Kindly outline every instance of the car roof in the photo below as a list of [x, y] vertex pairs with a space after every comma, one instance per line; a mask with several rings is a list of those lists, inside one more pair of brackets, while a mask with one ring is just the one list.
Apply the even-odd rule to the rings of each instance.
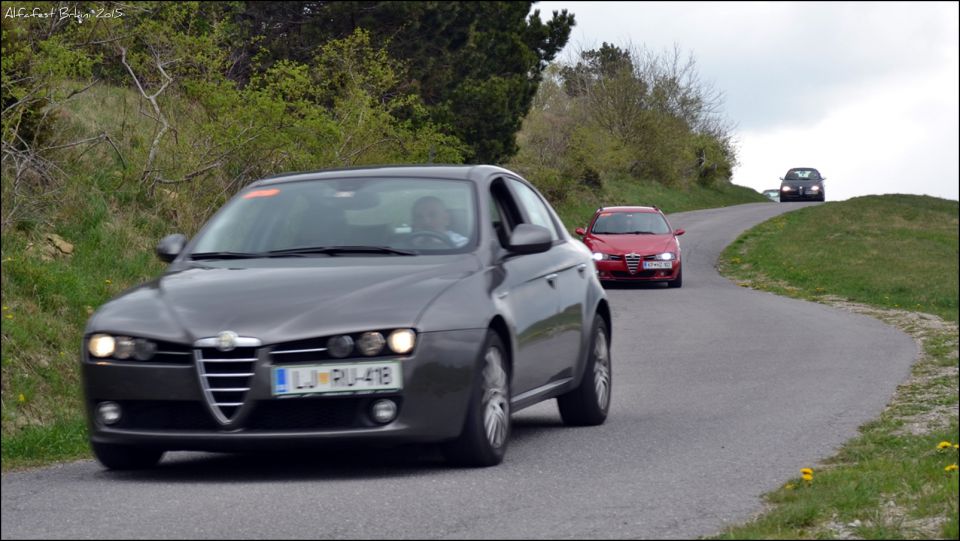
[[597, 212], [635, 212], [658, 213], [661, 211], [657, 207], [653, 206], [611, 206], [599, 208]]
[[810, 167], [793, 167], [788, 170], [788, 172], [792, 171], [805, 170], [810, 170], [819, 172], [816, 168]]
[[374, 176], [382, 178], [387, 177], [408, 178], [412, 176], [427, 179], [458, 179], [478, 181], [484, 180], [494, 173], [501, 173], [517, 176], [517, 174], [501, 167], [489, 165], [472, 165], [420, 164], [418, 165], [397, 165], [369, 166], [329, 169], [314, 171], [285, 173], [261, 179], [252, 183], [247, 187], [271, 185], [290, 182], [352, 178], [360, 178]]

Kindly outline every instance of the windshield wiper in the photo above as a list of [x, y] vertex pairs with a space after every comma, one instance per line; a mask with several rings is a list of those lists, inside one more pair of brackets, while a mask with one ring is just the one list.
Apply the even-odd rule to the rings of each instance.
[[396, 249], [384, 246], [317, 246], [315, 247], [304, 247], [270, 251], [265, 253], [263, 257], [281, 257], [320, 254], [333, 255], [351, 253], [372, 253], [398, 255], [417, 255], [414, 252]]
[[190, 254], [190, 259], [195, 260], [218, 259], [247, 259], [264, 257], [264, 255], [260, 253], [234, 252], [227, 251], [216, 251], [212, 252], [198, 252]]
[[631, 234], [640, 234], [651, 235], [655, 234], [655, 233], [648, 231], [632, 231]]

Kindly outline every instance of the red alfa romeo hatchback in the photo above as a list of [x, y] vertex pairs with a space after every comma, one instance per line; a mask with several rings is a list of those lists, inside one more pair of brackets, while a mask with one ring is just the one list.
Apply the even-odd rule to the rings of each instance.
[[577, 228], [576, 232], [593, 254], [599, 279], [603, 281], [642, 282], [666, 282], [669, 287], [678, 288], [682, 286], [682, 270], [681, 251], [677, 236], [684, 234], [684, 229], [672, 229], [664, 214], [656, 207], [621, 206], [598, 208], [586, 232], [583, 228]]

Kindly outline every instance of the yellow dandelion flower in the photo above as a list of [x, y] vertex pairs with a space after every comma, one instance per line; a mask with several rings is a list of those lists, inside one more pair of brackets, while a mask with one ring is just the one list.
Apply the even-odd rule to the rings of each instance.
[[112, 284], [112, 281], [110, 279], [106, 279], [105, 282], [107, 284]]
[[12, 314], [8, 314], [4, 317], [7, 319], [13, 319], [13, 315]]
[[22, 403], [26, 402], [26, 398], [24, 394], [22, 393], [21, 392], [18, 396], [18, 402]]
[[813, 470], [809, 468], [803, 468], [799, 471], [804, 475], [811, 475], [813, 474]]
[[789, 490], [793, 490], [795, 487], [795, 485], [789, 483], [784, 486], [784, 489]]
[[811, 474], [803, 474], [802, 476], [803, 480], [808, 482], [812, 482], [813, 478], [813, 475]]
[[960, 449], [960, 444], [955, 444], [952, 446], [956, 449]]
[[958, 465], [956, 464], [952, 464], [946, 467], [943, 469], [947, 472], [957, 471], [958, 469]]
[[937, 445], [938, 450], [940, 450], [948, 448], [952, 446], [951, 442], [947, 441], [942, 441]]
[[9, 307], [7, 306], [2, 306], [2, 310], [5, 311], [9, 310]]

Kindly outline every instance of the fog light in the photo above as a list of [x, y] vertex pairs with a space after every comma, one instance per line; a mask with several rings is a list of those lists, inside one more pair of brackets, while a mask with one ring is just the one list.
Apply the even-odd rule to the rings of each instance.
[[371, 408], [371, 414], [374, 421], [381, 424], [385, 424], [394, 420], [397, 414], [397, 406], [394, 401], [387, 399], [381, 399], [374, 402]]
[[115, 402], [109, 401], [99, 403], [96, 411], [98, 420], [105, 425], [112, 425], [118, 422], [121, 417], [121, 407]]

